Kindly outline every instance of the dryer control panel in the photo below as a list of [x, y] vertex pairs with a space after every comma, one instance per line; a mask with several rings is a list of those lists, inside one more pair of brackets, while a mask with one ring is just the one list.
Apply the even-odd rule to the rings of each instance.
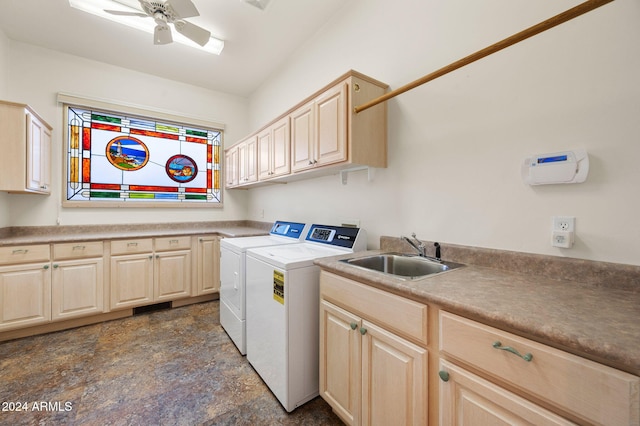
[[281, 221], [276, 221], [272, 227], [270, 234], [289, 237], [299, 239], [303, 233], [304, 228], [305, 224], [301, 223]]
[[366, 234], [364, 230], [360, 228], [326, 225], [313, 224], [310, 228], [305, 241], [352, 249], [354, 251], [366, 250]]

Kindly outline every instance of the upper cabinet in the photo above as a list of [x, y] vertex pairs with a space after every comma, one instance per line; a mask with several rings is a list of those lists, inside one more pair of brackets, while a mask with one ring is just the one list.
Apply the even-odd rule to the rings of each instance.
[[[237, 179], [227, 173], [226, 187], [249, 187], [268, 182], [284, 182], [335, 173], [342, 170], [363, 166], [386, 168], [387, 160], [387, 119], [386, 104], [382, 103], [359, 113], [352, 112], [355, 107], [382, 95], [387, 91], [387, 85], [354, 71], [350, 71], [326, 86], [247, 138], [226, 150], [227, 158], [231, 157], [234, 151], [239, 152], [247, 141], [257, 136], [257, 154], [254, 159], [258, 179], [247, 180]], [[245, 167], [252, 171], [252, 156], [246, 156], [249, 162]], [[240, 171], [242, 169], [242, 157], [238, 154]]]
[[258, 180], [265, 180], [289, 174], [291, 170], [290, 143], [290, 117], [286, 116], [262, 131], [258, 136]]
[[0, 190], [18, 193], [25, 193], [50, 194], [50, 164], [52, 127], [43, 120], [27, 105], [0, 101], [0, 144], [3, 148], [3, 155], [0, 161], [4, 173], [0, 185]]

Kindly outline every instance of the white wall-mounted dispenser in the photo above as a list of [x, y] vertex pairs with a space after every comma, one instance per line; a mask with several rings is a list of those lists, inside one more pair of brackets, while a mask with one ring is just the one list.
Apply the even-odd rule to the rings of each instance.
[[545, 154], [540, 154], [527, 158], [522, 165], [521, 170], [523, 181], [530, 185], [556, 184], [579, 183], [584, 182], [587, 177], [589, 169], [589, 158], [587, 152], [583, 149]]

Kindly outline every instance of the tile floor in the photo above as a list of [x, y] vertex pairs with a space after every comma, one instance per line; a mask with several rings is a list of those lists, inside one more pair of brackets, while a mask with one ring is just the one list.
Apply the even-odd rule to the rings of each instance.
[[[342, 425], [340, 421], [321, 398], [316, 398], [288, 415], [246, 360], [240, 354], [219, 324], [219, 302], [215, 301], [137, 315], [132, 317], [55, 333], [0, 343], [0, 414], [0, 425], [294, 425]], [[19, 407], [26, 407], [26, 411], [14, 411]]]

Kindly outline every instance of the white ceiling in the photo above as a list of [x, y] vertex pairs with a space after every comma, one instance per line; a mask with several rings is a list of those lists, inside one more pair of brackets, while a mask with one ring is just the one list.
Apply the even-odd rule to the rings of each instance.
[[67, 53], [210, 89], [243, 96], [248, 96], [307, 40], [313, 36], [326, 22], [346, 4], [348, 0], [271, 0], [266, 9], [261, 10], [240, 0], [193, 0], [201, 15], [187, 20], [211, 31], [212, 36], [225, 40], [225, 48], [219, 57], [177, 43], [155, 46], [150, 34], [71, 8], [67, 0], [0, 0], [0, 28], [10, 39]]

